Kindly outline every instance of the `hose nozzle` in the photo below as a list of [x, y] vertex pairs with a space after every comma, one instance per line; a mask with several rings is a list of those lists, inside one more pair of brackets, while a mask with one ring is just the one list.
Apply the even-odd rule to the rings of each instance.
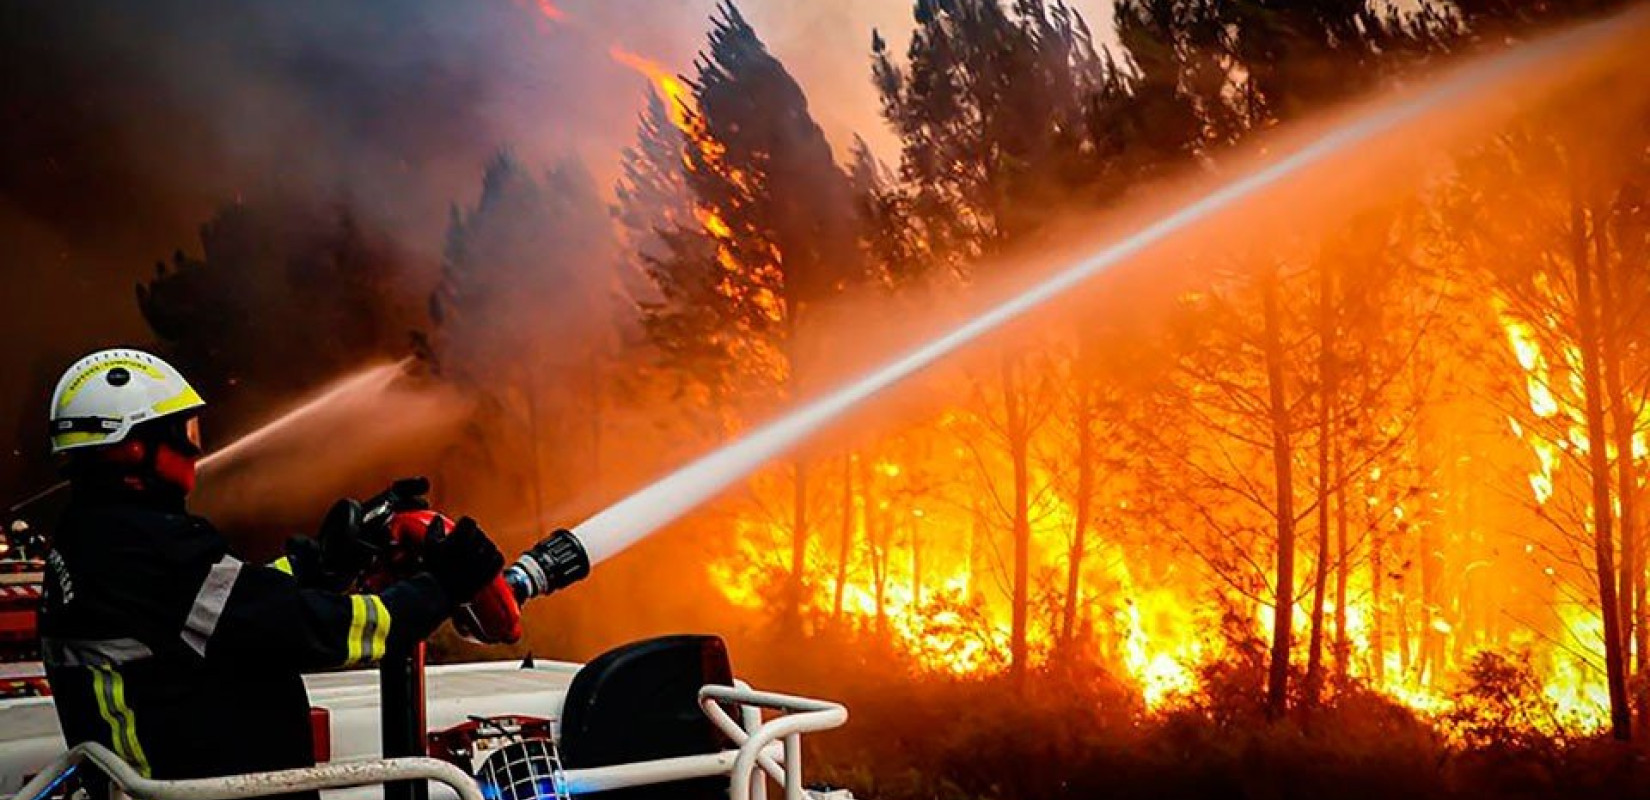
[[558, 529], [525, 552], [505, 570], [504, 575], [520, 604], [532, 598], [550, 594], [585, 578], [590, 572], [590, 561], [583, 545], [571, 531]]

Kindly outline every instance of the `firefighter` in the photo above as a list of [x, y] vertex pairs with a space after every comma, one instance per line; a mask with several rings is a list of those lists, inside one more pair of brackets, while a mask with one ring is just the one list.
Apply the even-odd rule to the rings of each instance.
[[499, 550], [470, 518], [459, 520], [450, 532], [432, 529], [422, 572], [373, 594], [342, 594], [290, 574], [297, 558], [262, 567], [239, 560], [213, 525], [185, 509], [202, 452], [198, 414], [205, 403], [177, 370], [152, 354], [119, 348], [96, 353], [71, 366], [57, 385], [50, 412], [52, 450], [65, 455], [72, 496], [48, 551], [40, 620], [42, 654], [67, 743], [95, 741], [109, 747], [144, 775], [161, 779], [210, 777], [313, 765], [315, 755], [302, 672], [368, 665], [390, 653], [407, 651], [429, 635], [454, 609], [496, 578], [504, 562]]

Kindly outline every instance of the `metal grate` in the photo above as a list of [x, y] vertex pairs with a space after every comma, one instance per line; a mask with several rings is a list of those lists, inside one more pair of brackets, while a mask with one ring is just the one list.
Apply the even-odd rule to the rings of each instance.
[[556, 743], [546, 738], [525, 738], [507, 744], [487, 756], [478, 773], [477, 779], [486, 800], [570, 800]]

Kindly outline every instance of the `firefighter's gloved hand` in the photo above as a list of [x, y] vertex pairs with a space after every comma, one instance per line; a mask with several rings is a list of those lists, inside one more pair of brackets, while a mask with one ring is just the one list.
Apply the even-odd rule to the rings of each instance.
[[438, 517], [431, 524], [426, 537], [425, 562], [427, 569], [442, 587], [453, 603], [466, 603], [491, 582], [502, 570], [504, 563], [503, 555], [472, 518], [466, 517], [460, 519], [450, 532], [446, 531], [442, 519]]
[[356, 500], [345, 498], [337, 501], [329, 510], [323, 520], [315, 539], [319, 548], [318, 583], [339, 592], [354, 583], [368, 567], [377, 553], [377, 548], [365, 538], [362, 528], [362, 506]]

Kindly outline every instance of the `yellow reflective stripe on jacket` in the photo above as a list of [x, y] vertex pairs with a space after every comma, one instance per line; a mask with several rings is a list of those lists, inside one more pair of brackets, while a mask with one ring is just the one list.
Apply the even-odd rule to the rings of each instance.
[[370, 640], [367, 644], [368, 657], [373, 661], [379, 661], [385, 654], [391, 623], [391, 617], [387, 607], [381, 598], [376, 595], [368, 595], [368, 602], [370, 606], [376, 613], [376, 624], [370, 628]]
[[351, 595], [351, 623], [346, 644], [346, 665], [353, 666], [369, 664], [377, 661], [383, 657], [391, 621], [388, 609], [379, 596], [370, 595]]
[[290, 576], [293, 575], [293, 568], [289, 557], [283, 556], [268, 565], [271, 568]]
[[150, 767], [136, 732], [135, 712], [126, 703], [124, 679], [119, 670], [111, 666], [98, 666], [91, 669], [93, 688], [101, 715], [111, 730], [111, 741], [117, 754], [127, 761], [142, 775], [150, 776]]

